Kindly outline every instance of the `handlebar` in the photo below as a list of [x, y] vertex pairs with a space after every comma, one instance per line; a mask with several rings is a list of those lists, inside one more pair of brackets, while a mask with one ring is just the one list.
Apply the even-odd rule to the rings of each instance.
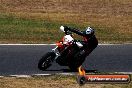
[[65, 32], [66, 35], [71, 35], [72, 33], [73, 32], [69, 31], [70, 28], [66, 26], [61, 26], [60, 29], [61, 31]]

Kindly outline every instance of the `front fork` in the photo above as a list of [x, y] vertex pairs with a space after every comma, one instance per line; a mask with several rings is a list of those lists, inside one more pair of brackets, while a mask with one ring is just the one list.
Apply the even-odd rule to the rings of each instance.
[[53, 60], [55, 60], [60, 56], [60, 52], [57, 50], [58, 46], [56, 46], [56, 47], [52, 49], [52, 53], [53, 51], [56, 55], [55, 59]]

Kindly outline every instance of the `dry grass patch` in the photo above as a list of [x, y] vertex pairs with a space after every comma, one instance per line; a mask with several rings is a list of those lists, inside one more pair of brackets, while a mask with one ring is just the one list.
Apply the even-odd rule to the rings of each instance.
[[[33, 19], [38, 20], [38, 22], [42, 22], [44, 19], [52, 24], [58, 24], [57, 26], [63, 25], [66, 24], [70, 26], [74, 26], [73, 25], [81, 29], [81, 28], [85, 28], [87, 26], [91, 26], [95, 28], [96, 30], [97, 36], [100, 42], [109, 42], [114, 43], [119, 42], [117, 43], [130, 42], [131, 44], [132, 40], [132, 1], [130, 0], [1, 0], [0, 3], [0, 11], [1, 13], [5, 13], [9, 15], [12, 15], [17, 18], [21, 18], [30, 20]], [[37, 42], [44, 42], [41, 40]], [[45, 43], [48, 40], [44, 40]], [[53, 27], [56, 28], [57, 31], [57, 27]], [[45, 29], [49, 30], [46, 28], [45, 28]], [[33, 40], [34, 42], [36, 41], [34, 40]]]
[[86, 84], [82, 86], [78, 86], [80, 85], [78, 83], [77, 85], [76, 78], [75, 76], [62, 76], [58, 75], [60, 76], [56, 76], [42, 77], [36, 77], [26, 78], [22, 78], [8, 77], [0, 78], [0, 88], [83, 88], [81, 87], [86, 88], [131, 88], [132, 84], [131, 83], [127, 84]]

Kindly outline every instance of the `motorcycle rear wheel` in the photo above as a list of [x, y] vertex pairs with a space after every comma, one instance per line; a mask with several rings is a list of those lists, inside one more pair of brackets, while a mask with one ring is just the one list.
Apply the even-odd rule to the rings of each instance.
[[69, 67], [71, 71], [78, 71], [78, 69], [81, 65], [82, 64], [78, 64], [74, 63], [76, 64], [72, 63], [74, 64], [70, 64]]
[[38, 66], [39, 69], [44, 71], [45, 70], [51, 66], [54, 59], [56, 55], [54, 52], [49, 52], [47, 53], [43, 56], [42, 57], [39, 61]]
[[69, 68], [73, 71], [78, 71], [78, 69], [82, 64], [85, 60], [85, 57], [84, 56], [80, 56], [78, 52], [74, 57], [72, 62], [69, 64]]

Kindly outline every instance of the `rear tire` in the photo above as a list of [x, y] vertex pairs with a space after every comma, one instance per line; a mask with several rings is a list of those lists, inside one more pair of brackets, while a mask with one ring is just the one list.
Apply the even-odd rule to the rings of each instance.
[[83, 61], [79, 61], [81, 62], [78, 61], [76, 62], [74, 62], [69, 65], [70, 70], [73, 71], [78, 71], [78, 68], [82, 65]]
[[47, 53], [43, 56], [42, 57], [39, 61], [38, 66], [39, 69], [44, 71], [45, 70], [52, 65], [52, 63], [56, 55], [54, 52], [49, 52]]
[[72, 62], [69, 64], [69, 68], [73, 71], [78, 71], [78, 69], [82, 64], [85, 60], [85, 57], [84, 56], [79, 54], [78, 52], [74, 57]]

